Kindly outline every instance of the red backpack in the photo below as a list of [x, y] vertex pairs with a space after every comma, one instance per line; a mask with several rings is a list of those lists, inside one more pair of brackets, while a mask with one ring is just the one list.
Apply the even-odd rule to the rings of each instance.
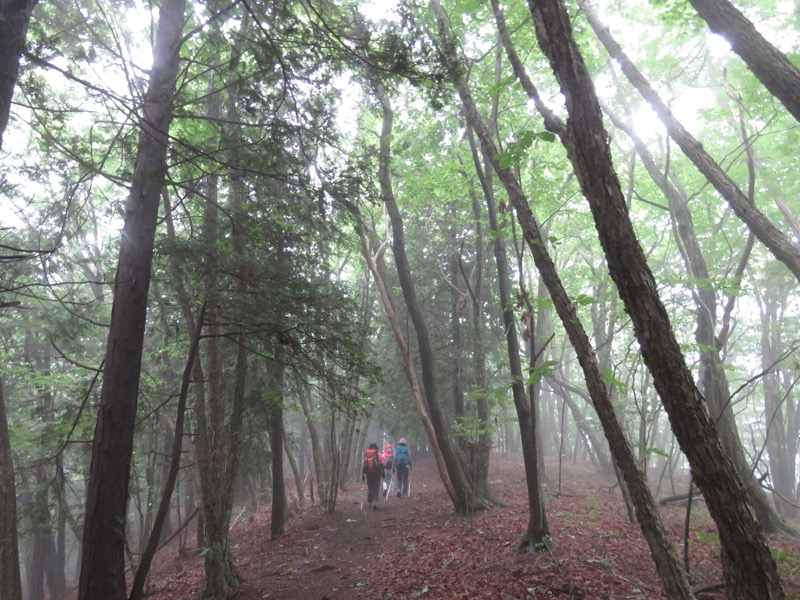
[[368, 474], [374, 474], [379, 472], [381, 465], [380, 461], [380, 457], [377, 449], [368, 449], [365, 454], [364, 461], [364, 472]]
[[388, 459], [389, 458], [394, 458], [394, 450], [392, 446], [392, 445], [387, 443], [384, 450], [383, 456], [384, 460]]

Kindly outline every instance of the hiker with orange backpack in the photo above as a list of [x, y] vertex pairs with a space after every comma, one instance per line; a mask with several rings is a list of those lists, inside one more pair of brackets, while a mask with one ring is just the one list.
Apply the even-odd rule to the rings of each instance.
[[379, 451], [377, 443], [370, 443], [364, 455], [362, 470], [362, 481], [367, 481], [368, 493], [368, 503], [373, 509], [377, 509], [378, 501], [380, 494], [380, 487], [381, 479], [385, 477], [385, 468], [381, 454]]

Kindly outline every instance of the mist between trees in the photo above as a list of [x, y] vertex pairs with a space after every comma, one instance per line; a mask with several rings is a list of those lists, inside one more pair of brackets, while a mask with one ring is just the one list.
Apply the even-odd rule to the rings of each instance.
[[488, 473], [493, 453], [523, 453], [530, 517], [518, 550], [534, 552], [558, 541], [559, 522], [548, 520], [541, 485], [545, 457], [587, 462], [618, 477], [670, 598], [693, 598], [689, 575], [661, 526], [656, 499], [685, 493], [692, 480], [719, 529], [724, 585], [730, 598], [784, 598], [768, 535], [796, 535], [800, 422], [797, 403], [800, 254], [798, 167], [798, 17], [789, 3], [693, 0], [689, 3], [442, 2], [418, 3], [248, 2], [70, 3], [0, 2], [0, 320], [0, 588], [9, 600], [142, 598], [155, 552], [177, 537], [181, 551], [205, 555], [205, 598], [224, 598], [241, 583], [227, 531], [238, 510], [270, 504], [273, 538], [281, 537], [291, 512], [314, 504], [335, 512], [339, 490], [357, 481], [366, 443], [402, 437], [432, 450], [445, 489], [458, 515], [494, 508]]

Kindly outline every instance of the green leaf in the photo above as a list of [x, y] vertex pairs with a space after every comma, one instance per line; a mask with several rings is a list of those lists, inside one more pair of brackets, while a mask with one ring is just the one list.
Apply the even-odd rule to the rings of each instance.
[[665, 458], [669, 458], [670, 457], [669, 453], [666, 452], [660, 449], [655, 447], [652, 447], [647, 450], [648, 453], [652, 453]]
[[511, 153], [507, 152], [502, 152], [497, 154], [493, 157], [498, 163], [501, 168], [505, 169], [509, 168], [514, 165], [514, 157]]

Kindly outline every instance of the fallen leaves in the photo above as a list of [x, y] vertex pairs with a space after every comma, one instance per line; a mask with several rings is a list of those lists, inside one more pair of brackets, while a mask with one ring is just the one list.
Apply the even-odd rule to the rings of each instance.
[[[338, 511], [331, 516], [316, 507], [296, 516], [287, 525], [284, 539], [269, 542], [269, 517], [260, 513], [251, 521], [238, 523], [232, 534], [238, 548], [236, 558], [247, 583], [236, 599], [337, 600], [343, 599], [376, 600], [442, 599], [453, 600], [499, 599], [504, 600], [656, 600], [665, 598], [646, 544], [636, 524], [630, 524], [620, 496], [610, 479], [599, 476], [589, 466], [564, 465], [560, 496], [545, 494], [552, 548], [519, 554], [516, 547], [527, 526], [527, 504], [521, 458], [493, 456], [492, 493], [506, 505], [465, 517], [456, 516], [438, 480], [432, 458], [415, 456], [414, 486], [421, 491], [411, 499], [384, 501], [376, 512], [358, 510], [364, 491], [359, 485], [341, 492]], [[721, 580], [718, 539], [703, 507], [693, 510], [690, 552], [692, 572], [698, 587], [709, 586], [703, 600], [724, 598], [724, 589], [712, 586]], [[191, 568], [175, 560], [183, 569], [178, 576], [167, 568], [170, 559], [162, 554], [151, 600], [195, 600], [202, 588], [202, 561], [196, 560]], [[772, 541], [789, 598], [800, 598], [800, 552], [797, 541], [780, 538]], [[684, 511], [677, 504], [662, 508], [665, 524], [681, 554]]]

